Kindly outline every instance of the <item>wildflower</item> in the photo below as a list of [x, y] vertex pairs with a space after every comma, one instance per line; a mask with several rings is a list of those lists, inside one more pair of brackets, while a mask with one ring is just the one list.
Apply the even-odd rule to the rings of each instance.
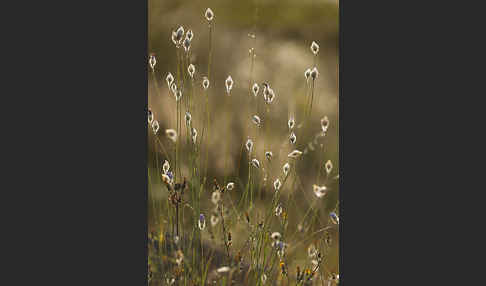
[[209, 8], [207, 8], [206, 12], [205, 10], [205, 15], [206, 19], [210, 22], [213, 20], [214, 16], [214, 15], [213, 11]]
[[311, 74], [311, 70], [309, 67], [305, 72], [304, 74], [306, 79], [306, 81], [308, 81]]
[[219, 273], [225, 273], [230, 271], [230, 267], [226, 266], [224, 266], [217, 269], [218, 274]]
[[190, 40], [188, 38], [184, 39], [183, 44], [183, 45], [185, 52], [188, 52], [190, 48], [191, 44]]
[[259, 87], [257, 83], [254, 83], [254, 84], [252, 88], [253, 93], [255, 97], [257, 97], [259, 89]]
[[260, 116], [254, 115], [253, 114], [252, 119], [253, 123], [257, 125], [259, 127], [260, 127], [261, 121], [259, 117]]
[[166, 174], [167, 174], [170, 168], [170, 165], [168, 161], [166, 160], [165, 160], [162, 167], [163, 169], [163, 173]]
[[235, 185], [234, 182], [229, 182], [226, 187], [227, 190], [229, 191], [233, 190]]
[[287, 162], [288, 163], [284, 164], [283, 168], [283, 172], [285, 176], [287, 176], [289, 172], [290, 168], [290, 164]]
[[251, 163], [254, 167], [258, 169], [259, 167], [260, 169], [260, 164], [258, 160], [257, 159], [253, 159], [251, 162]]
[[189, 126], [191, 125], [191, 121], [192, 117], [190, 113], [191, 112], [187, 112], [186, 111], [185, 116], [186, 125]]
[[271, 160], [273, 156], [273, 153], [271, 151], [267, 151], [266, 153], [265, 151], [265, 157], [266, 157], [268, 161], [272, 161]]
[[211, 224], [213, 227], [219, 222], [219, 217], [214, 215], [211, 215], [211, 220], [210, 218]]
[[200, 214], [198, 222], [198, 226], [200, 230], [204, 230], [205, 229], [206, 223], [204, 214]]
[[314, 52], [314, 56], [315, 54], [316, 56], [319, 51], [319, 45], [314, 41], [313, 41], [310, 48], [312, 52], [313, 54]]
[[167, 137], [175, 143], [177, 140], [177, 132], [173, 129], [167, 129], [166, 132]]
[[324, 133], [328, 131], [327, 130], [329, 126], [329, 120], [327, 116], [324, 116], [321, 120], [321, 126], [322, 130]]
[[266, 284], [265, 283], [267, 279], [267, 277], [265, 273], [263, 273], [261, 277], [262, 284]]
[[288, 121], [288, 126], [290, 131], [291, 130], [293, 129], [295, 125], [295, 121], [293, 117], [290, 117]]
[[[178, 265], [182, 265], [181, 264], [184, 258], [184, 256], [181, 250], [177, 250], [179, 251], [176, 251], [176, 262]], [[176, 237], [178, 238], [177, 235]]]
[[292, 152], [288, 154], [289, 159], [290, 158], [295, 158], [293, 159], [300, 157], [302, 154], [302, 152], [298, 150], [293, 150]]
[[171, 85], [174, 81], [174, 78], [172, 74], [171, 75], [170, 71], [166, 77], [166, 81], [169, 89], [170, 87], [171, 89]]
[[186, 33], [186, 39], [189, 39], [187, 40], [192, 41], [193, 37], [193, 32], [190, 28]]
[[296, 136], [294, 132], [292, 132], [289, 138], [289, 140], [291, 144], [295, 144], [296, 142]]
[[173, 82], [170, 87], [171, 91], [174, 95], [176, 95], [177, 89], [176, 83], [174, 82]]
[[191, 129], [192, 142], [195, 144], [196, 144], [197, 138], [197, 130], [194, 128]]
[[213, 204], [217, 205], [221, 198], [221, 193], [217, 190], [213, 192], [212, 195], [212, 200]]
[[333, 166], [331, 161], [329, 159], [325, 164], [326, 171], [328, 175], [329, 175], [332, 170]]
[[208, 89], [209, 85], [209, 81], [207, 77], [205, 76], [204, 75], [202, 85], [204, 89], [204, 90]]
[[148, 112], [148, 123], [151, 124], [154, 118], [152, 111], [149, 109]]
[[271, 234], [271, 238], [275, 240], [280, 240], [281, 236], [282, 235], [278, 232], [274, 232]]
[[158, 134], [157, 133], [159, 129], [159, 124], [157, 120], [153, 120], [152, 125], [152, 127], [154, 134]]
[[225, 82], [226, 88], [226, 92], [227, 90], [228, 95], [230, 95], [230, 92], [233, 86], [233, 80], [231, 76], [228, 76]]
[[335, 212], [331, 212], [330, 215], [331, 221], [335, 224], [339, 224], [339, 218], [336, 214]]
[[149, 58], [149, 64], [152, 70], [153, 72], [154, 70], [154, 68], [156, 64], [156, 61], [155, 54], [152, 53]]
[[249, 153], [251, 153], [253, 145], [253, 141], [250, 139], [248, 139], [245, 145], [247, 150], [248, 150]]
[[281, 205], [280, 204], [276, 207], [275, 211], [275, 215], [277, 216], [280, 216], [281, 215], [283, 210]]
[[315, 194], [318, 198], [320, 198], [327, 194], [328, 189], [327, 188], [326, 186], [319, 186], [314, 184], [313, 186], [313, 190]]
[[318, 252], [314, 244], [310, 244], [308, 248], [308, 255], [311, 259], [312, 258], [316, 257]]
[[282, 184], [280, 180], [278, 178], [274, 181], [274, 185], [275, 191], [277, 191], [281, 188]]
[[317, 77], [318, 77], [319, 73], [316, 67], [314, 67], [311, 72], [311, 76], [314, 81]]
[[179, 90], [175, 93], [175, 97], [176, 101], [179, 101], [182, 97], [182, 92], [183, 91]]

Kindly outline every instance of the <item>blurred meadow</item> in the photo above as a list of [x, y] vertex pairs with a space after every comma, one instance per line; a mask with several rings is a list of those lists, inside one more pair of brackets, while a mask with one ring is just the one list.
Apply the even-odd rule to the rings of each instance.
[[[325, 0], [175, 1], [148, 0], [148, 53], [155, 55], [156, 63], [153, 68], [147, 63], [148, 81], [148, 107], [153, 117], [148, 129], [148, 169], [149, 285], [337, 285], [339, 272], [338, 223], [331, 220], [330, 212], [339, 213], [338, 198], [339, 188], [338, 39], [339, 31], [338, 2]], [[171, 41], [172, 35], [180, 26], [194, 33], [188, 53]], [[183, 97], [178, 102], [166, 81], [169, 72]], [[271, 103], [265, 103], [263, 83], [268, 83], [276, 97]], [[304, 72], [315, 67], [319, 73], [315, 79], [306, 79]], [[177, 131], [176, 144], [166, 134], [167, 128]], [[298, 159], [289, 158], [288, 154], [295, 149], [303, 152]], [[204, 17], [207, 7], [215, 13], [211, 22]], [[228, 75], [234, 82], [228, 96], [226, 85]], [[206, 91], [202, 85], [204, 75], [209, 77], [209, 87]], [[313, 40], [320, 46], [316, 56], [311, 50]], [[194, 64], [195, 70], [192, 79], [187, 70], [189, 64]], [[192, 143], [191, 128], [197, 129], [197, 140]], [[283, 174], [282, 168], [288, 161], [290, 168], [288, 175]], [[245, 146], [249, 138], [254, 142], [250, 153]], [[252, 89], [255, 82], [259, 86], [258, 96], [254, 96]], [[297, 136], [294, 145], [289, 140], [291, 131]], [[251, 159], [259, 160], [259, 169], [251, 165]], [[283, 185], [276, 191], [274, 184], [277, 178]], [[289, 118], [295, 118], [295, 126], [289, 129]], [[191, 113], [190, 124], [186, 124], [185, 113]], [[165, 160], [170, 166], [170, 174], [163, 167]], [[215, 202], [213, 193], [218, 191], [221, 198]], [[154, 132], [152, 127], [155, 120], [160, 128]], [[259, 116], [259, 125], [251, 119], [254, 115]], [[271, 238], [276, 231], [282, 239]], [[199, 227], [204, 214], [205, 227]], [[271, 160], [264, 154], [272, 150]], [[211, 221], [213, 216], [219, 221], [213, 225]], [[234, 188], [223, 188], [234, 182]], [[282, 214], [275, 213], [280, 205]], [[319, 255], [311, 253], [314, 248]]]

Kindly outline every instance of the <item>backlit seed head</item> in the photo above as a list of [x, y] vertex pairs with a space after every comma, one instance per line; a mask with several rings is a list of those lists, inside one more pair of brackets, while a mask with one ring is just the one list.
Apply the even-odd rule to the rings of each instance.
[[290, 117], [288, 121], [288, 126], [290, 131], [291, 130], [293, 129], [295, 125], [295, 121], [293, 117]]
[[186, 39], [189, 39], [187, 40], [192, 41], [193, 37], [193, 32], [190, 28], [186, 33]]
[[180, 44], [183, 38], [184, 34], [184, 29], [181, 25], [176, 31], [176, 41]]
[[157, 134], [159, 129], [159, 124], [157, 120], [153, 120], [152, 123], [152, 127], [154, 134]]
[[196, 129], [194, 128], [192, 128], [191, 131], [192, 140], [193, 144], [196, 144], [197, 140], [197, 136], [198, 134]]
[[149, 64], [152, 70], [153, 72], [156, 64], [156, 59], [155, 54], [151, 54], [149, 57]]
[[273, 153], [271, 151], [267, 151], [266, 153], [265, 151], [265, 156], [268, 161], [272, 161], [271, 160], [273, 156]]
[[257, 97], [259, 89], [259, 87], [257, 83], [254, 83], [253, 87], [252, 88], [253, 94], [256, 98]]
[[234, 182], [229, 182], [226, 187], [227, 190], [229, 191], [233, 190], [235, 185]]
[[282, 210], [283, 210], [282, 206], [280, 204], [276, 207], [275, 211], [275, 215], [278, 216], [280, 216], [282, 214]]
[[265, 273], [263, 273], [261, 277], [262, 284], [265, 284], [267, 280], [267, 277]]
[[213, 11], [209, 8], [207, 8], [207, 10], [205, 12], [205, 16], [206, 18], [209, 22], [213, 20], [214, 16], [214, 15]]
[[228, 76], [225, 82], [226, 88], [226, 92], [227, 90], [228, 95], [230, 95], [230, 92], [233, 87], [233, 82], [234, 84], [232, 77], [230, 76]]
[[191, 121], [192, 117], [190, 113], [191, 112], [186, 112], [185, 114], [185, 118], [186, 126], [190, 126], [191, 125]]
[[314, 52], [314, 56], [315, 54], [316, 56], [319, 51], [319, 45], [314, 41], [313, 41], [310, 48], [312, 52], [313, 54]]
[[205, 76], [204, 75], [202, 85], [205, 90], [208, 89], [209, 85], [209, 81], [207, 77]]
[[309, 67], [305, 72], [305, 74], [304, 74], [307, 81], [308, 81], [311, 74], [311, 70]]
[[175, 97], [176, 101], [180, 101], [181, 97], [182, 99], [182, 95], [183, 95], [181, 90], [177, 90], [175, 94]]
[[274, 187], [275, 191], [277, 191], [281, 188], [282, 184], [280, 180], [277, 178], [274, 182]]
[[324, 116], [321, 120], [321, 126], [322, 130], [324, 133], [327, 132], [329, 125], [329, 120], [327, 116]]
[[302, 152], [298, 150], [293, 150], [292, 152], [288, 154], [289, 159], [290, 158], [295, 158], [293, 159], [299, 158], [302, 154]]
[[166, 159], [163, 164], [163, 173], [166, 174], [167, 174], [168, 170], [169, 172], [170, 166], [170, 165], [168, 161]]
[[177, 46], [178, 44], [177, 37], [177, 33], [176, 31], [172, 31], [171, 38], [172, 42]]
[[287, 162], [288, 163], [284, 164], [283, 168], [283, 172], [285, 176], [287, 176], [289, 172], [290, 168], [290, 164]]
[[189, 39], [187, 38], [185, 38], [183, 42], [183, 46], [186, 53], [187, 52], [190, 50], [191, 43]]
[[166, 81], [169, 89], [170, 87], [171, 89], [171, 85], [174, 81], [174, 78], [172, 74], [171, 75], [170, 71], [166, 77]]
[[339, 218], [335, 212], [331, 212], [330, 215], [331, 221], [335, 224], [339, 224]]
[[294, 132], [292, 132], [289, 138], [289, 140], [291, 144], [295, 144], [296, 142], [296, 136]]
[[219, 222], [219, 217], [214, 215], [211, 215], [210, 222], [211, 222], [211, 226], [215, 227], [214, 226]]
[[249, 153], [251, 154], [253, 146], [253, 141], [250, 139], [248, 139], [245, 145], [246, 148]]
[[251, 162], [251, 163], [254, 167], [258, 169], [259, 167], [260, 169], [260, 164], [258, 160], [257, 159], [253, 159]]
[[264, 93], [264, 98], [267, 104], [271, 104], [274, 100], [275, 98], [275, 94], [273, 90], [269, 86], [267, 89], [266, 98]]
[[329, 175], [332, 170], [333, 166], [331, 161], [329, 159], [325, 164], [326, 171], [327, 175], [328, 173]]
[[177, 132], [173, 129], [167, 129], [166, 131], [166, 135], [169, 139], [175, 143], [177, 140]]
[[335, 282], [336, 283], [340, 282], [339, 281], [339, 274], [331, 273], [329, 278], [330, 280]]
[[216, 270], [218, 274], [219, 273], [225, 273], [230, 271], [230, 267], [226, 266], [222, 266], [224, 267], [221, 267]]
[[252, 122], [259, 127], [260, 127], [261, 121], [259, 117], [260, 116], [254, 115], [252, 117]]
[[198, 226], [200, 230], [204, 230], [205, 229], [206, 223], [204, 214], [200, 214], [198, 222]]
[[148, 112], [148, 123], [151, 124], [154, 118], [152, 111], [149, 109]]
[[314, 81], [317, 77], [318, 77], [319, 73], [316, 67], [314, 67], [311, 72], [311, 76]]
[[188, 72], [191, 78], [193, 78], [195, 70], [195, 66], [192, 64], [191, 63], [188, 67]]
[[317, 256], [318, 251], [314, 244], [310, 244], [308, 248], [308, 256], [311, 258], [313, 258]]
[[174, 82], [173, 82], [170, 87], [171, 91], [173, 94], [174, 95], [176, 95], [177, 89], [176, 83]]
[[313, 186], [313, 190], [315, 194], [318, 198], [321, 198], [327, 194], [328, 188], [325, 186], [319, 186], [314, 184]]
[[271, 238], [275, 240], [280, 240], [281, 236], [282, 235], [278, 232], [274, 232], [271, 234]]

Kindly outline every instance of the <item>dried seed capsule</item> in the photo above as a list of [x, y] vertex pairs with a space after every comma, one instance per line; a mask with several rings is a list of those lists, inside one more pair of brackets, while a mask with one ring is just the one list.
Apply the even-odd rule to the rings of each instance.
[[226, 266], [224, 266], [217, 269], [218, 274], [219, 273], [225, 273], [230, 271], [230, 267]]
[[176, 39], [177, 43], [179, 43], [180, 44], [183, 38], [184, 34], [184, 29], [181, 25], [176, 31]]
[[173, 94], [175, 96], [177, 92], [177, 87], [175, 83], [176, 82], [172, 83], [170, 87], [171, 89], [171, 91]]
[[308, 248], [308, 256], [311, 258], [313, 258], [317, 256], [318, 251], [314, 244], [310, 244]]
[[192, 64], [191, 63], [188, 67], [188, 72], [191, 78], [193, 78], [195, 70], [195, 66]]
[[183, 45], [185, 52], [188, 52], [190, 49], [191, 43], [189, 39], [188, 38], [184, 39], [183, 44]]
[[310, 48], [313, 54], [316, 55], [317, 55], [317, 54], [319, 51], [319, 45], [314, 41], [313, 41]]
[[183, 91], [179, 90], [175, 93], [175, 97], [176, 101], [180, 101], [180, 100], [182, 97], [182, 92]]
[[327, 194], [328, 188], [325, 186], [319, 186], [314, 184], [313, 186], [313, 190], [315, 194], [318, 198], [321, 198]]
[[290, 158], [295, 158], [293, 159], [300, 157], [302, 154], [302, 152], [298, 150], [293, 150], [292, 152], [288, 154], [289, 159]]
[[197, 140], [197, 134], [198, 134], [196, 129], [194, 128], [192, 128], [191, 131], [192, 140], [193, 144], [196, 144]]
[[230, 92], [233, 86], [233, 80], [231, 76], [228, 76], [225, 82], [226, 88], [226, 92], [227, 90], [228, 95], [230, 95]]
[[257, 83], [254, 83], [254, 84], [252, 88], [253, 93], [255, 97], [257, 97], [259, 89], [259, 87]]
[[175, 143], [177, 140], [177, 132], [173, 129], [167, 129], [166, 132], [167, 137], [172, 141]]
[[208, 89], [209, 85], [209, 81], [207, 77], [205, 76], [204, 75], [202, 85], [205, 90]]
[[267, 280], [267, 277], [265, 273], [263, 273], [261, 277], [262, 284], [265, 284]]
[[205, 12], [205, 16], [206, 18], [209, 22], [213, 20], [214, 16], [214, 15], [213, 11], [209, 8], [207, 8], [207, 10]]

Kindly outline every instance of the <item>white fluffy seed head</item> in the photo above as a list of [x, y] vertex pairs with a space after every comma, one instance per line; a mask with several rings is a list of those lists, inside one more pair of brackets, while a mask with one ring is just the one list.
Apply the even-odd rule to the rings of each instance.
[[169, 139], [175, 143], [177, 140], [177, 132], [173, 129], [167, 129], [166, 131], [166, 135]]
[[252, 122], [259, 127], [260, 127], [261, 121], [262, 120], [258, 117], [260, 116], [254, 115], [252, 117]]
[[290, 158], [294, 158], [295, 159], [301, 156], [302, 154], [302, 152], [298, 150], [293, 150], [292, 152], [288, 154], [289, 159]]
[[190, 50], [191, 43], [189, 39], [187, 38], [185, 38], [183, 42], [183, 46], [186, 53], [187, 52]]
[[271, 160], [273, 156], [273, 153], [271, 151], [267, 151], [266, 153], [265, 151], [265, 156], [268, 161], [272, 161]]
[[275, 240], [280, 240], [281, 236], [282, 235], [278, 232], [274, 232], [271, 234], [271, 238]]
[[205, 16], [206, 18], [209, 22], [213, 20], [214, 16], [214, 15], [213, 11], [209, 8], [207, 8], [207, 10], [205, 12]]
[[152, 123], [152, 127], [154, 134], [157, 134], [159, 129], [159, 124], [157, 120], [153, 120]]
[[202, 85], [205, 90], [208, 89], [210, 83], [207, 77], [205, 76], [204, 75]]
[[253, 87], [252, 88], [253, 94], [256, 98], [257, 97], [259, 89], [259, 87], [257, 83], [254, 83]]
[[277, 178], [274, 182], [274, 187], [275, 191], [279, 191], [279, 189], [280, 189], [282, 185], [281, 181]]
[[289, 138], [289, 140], [291, 144], [295, 144], [296, 142], [296, 136], [294, 132], [292, 132]]
[[188, 72], [191, 78], [193, 78], [195, 70], [195, 66], [192, 64], [191, 63], [188, 67]]
[[310, 48], [313, 54], [316, 55], [317, 55], [317, 54], [319, 51], [319, 45], [314, 41], [313, 41]]
[[287, 161], [286, 165], [285, 163], [283, 167], [283, 172], [285, 176], [287, 176], [290, 170], [290, 165]]
[[319, 73], [316, 67], [314, 67], [311, 71], [311, 76], [314, 81], [317, 77], [318, 77]]
[[180, 101], [182, 97], [182, 92], [181, 90], [177, 90], [175, 94], [175, 97], [176, 101]]
[[266, 284], [265, 283], [267, 279], [267, 277], [265, 273], [263, 273], [261, 277], [262, 284]]
[[245, 145], [246, 148], [249, 153], [253, 152], [252, 151], [253, 145], [253, 141], [250, 139], [248, 139]]
[[226, 187], [227, 190], [229, 191], [233, 190], [235, 185], [234, 182], [229, 182]]
[[333, 166], [331, 161], [329, 160], [325, 163], [326, 173], [329, 175], [331, 173]]
[[182, 42], [184, 34], [184, 29], [181, 25], [176, 31], [176, 40], [178, 43], [179, 45]]
[[193, 35], [194, 35], [192, 30], [190, 28], [186, 33], [186, 39], [189, 39], [187, 40], [192, 41], [193, 37]]
[[156, 59], [155, 54], [151, 54], [149, 57], [149, 64], [152, 70], [153, 72], [156, 64]]
[[230, 95], [230, 92], [233, 87], [233, 82], [234, 84], [232, 77], [229, 75], [226, 80], [225, 82], [227, 94]]
[[258, 160], [256, 159], [252, 159], [251, 163], [254, 167], [258, 169], [259, 167], [260, 169], [260, 164]]
[[293, 129], [295, 125], [295, 121], [293, 117], [290, 117], [288, 121], [288, 126], [290, 131], [291, 130]]
[[309, 80], [311, 74], [311, 70], [309, 67], [305, 72], [304, 74], [307, 81]]
[[166, 77], [166, 81], [169, 89], [170, 87], [171, 89], [171, 85], [174, 81], [174, 78], [172, 74], [171, 75], [170, 71]]
[[279, 203], [278, 205], [275, 209], [275, 214], [276, 216], [280, 216], [282, 213], [283, 209], [281, 205]]
[[330, 215], [331, 221], [335, 224], [339, 224], [339, 218], [335, 212], [331, 212]]
[[[274, 100], [275, 98], [275, 94], [273, 90], [269, 87], [268, 86], [265, 100], [267, 104], [271, 104]], [[264, 96], [265, 98], [265, 93]]]
[[166, 174], [167, 174], [168, 170], [169, 172], [170, 166], [170, 165], [168, 161], [166, 159], [163, 164], [163, 173]]
[[320, 198], [324, 197], [327, 193], [328, 190], [326, 186], [319, 186], [314, 184], [313, 187], [313, 191], [315, 195], [319, 198]]

